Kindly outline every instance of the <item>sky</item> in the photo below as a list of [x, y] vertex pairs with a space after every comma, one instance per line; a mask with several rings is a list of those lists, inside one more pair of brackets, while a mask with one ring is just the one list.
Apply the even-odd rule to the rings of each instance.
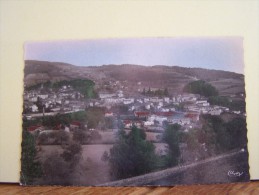
[[146, 38], [102, 39], [80, 40], [55, 41], [37, 42], [29, 42], [25, 43], [25, 55], [24, 53], [25, 60], [36, 60], [56, 62], [63, 62], [79, 66], [98, 66], [112, 64], [120, 65], [121, 64], [133, 64], [149, 66], [154, 65], [180, 66], [185, 67], [198, 67], [203, 68], [229, 71], [243, 74], [244, 70], [243, 47], [243, 39], [240, 37], [179, 37], [175, 38]]

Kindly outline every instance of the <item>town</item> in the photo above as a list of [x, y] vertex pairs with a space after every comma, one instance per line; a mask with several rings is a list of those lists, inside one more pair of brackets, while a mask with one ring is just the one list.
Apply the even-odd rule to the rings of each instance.
[[[34, 90], [25, 90], [24, 95], [24, 111], [23, 116], [28, 120], [32, 120], [38, 117], [50, 116], [54, 116], [57, 114], [65, 114], [84, 111], [92, 107], [104, 108], [103, 117], [112, 119], [116, 122], [110, 127], [105, 127], [106, 129], [118, 131], [118, 121], [119, 119], [125, 129], [129, 129], [134, 126], [145, 129], [147, 131], [160, 132], [164, 130], [164, 124], [177, 124], [181, 125], [182, 129], [187, 132], [193, 128], [199, 128], [200, 126], [199, 119], [201, 114], [217, 115], [218, 116], [224, 113], [230, 113], [238, 115], [245, 115], [245, 113], [238, 110], [231, 110], [227, 107], [215, 105], [210, 105], [207, 98], [197, 94], [185, 93], [169, 96], [170, 95], [161, 97], [155, 96], [149, 97], [142, 94], [138, 95], [138, 97], [126, 97], [123, 90], [119, 90], [113, 93], [103, 92], [99, 92], [99, 98], [86, 99], [83, 94], [76, 90], [70, 85], [64, 85], [56, 90], [49, 88], [47, 89], [42, 85]], [[70, 126], [65, 127], [68, 129], [76, 124], [79, 127], [80, 122], [74, 120]], [[40, 126], [35, 126], [27, 128], [31, 131], [35, 130]], [[122, 109], [114, 109], [119, 107]], [[45, 128], [41, 127], [42, 131]]]

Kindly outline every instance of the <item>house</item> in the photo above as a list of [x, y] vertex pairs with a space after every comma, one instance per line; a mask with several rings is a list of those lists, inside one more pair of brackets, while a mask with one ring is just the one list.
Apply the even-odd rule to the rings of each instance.
[[198, 99], [197, 98], [195, 94], [184, 94], [180, 96], [181, 101], [184, 102], [194, 102]]
[[219, 115], [223, 112], [222, 111], [221, 109], [214, 109], [210, 111], [209, 110], [209, 114], [212, 115]]
[[184, 117], [187, 118], [189, 118], [192, 122], [196, 122], [199, 121], [199, 113], [195, 112], [190, 112], [186, 113]]
[[37, 97], [32, 97], [28, 100], [31, 102], [37, 102]]
[[151, 104], [147, 104], [149, 103], [145, 104], [145, 109], [150, 110], [151, 106]]
[[144, 126], [150, 126], [154, 125], [154, 121], [144, 121]]
[[116, 96], [116, 94], [112, 93], [99, 93], [99, 97], [102, 99], [111, 98]]
[[134, 98], [127, 98], [129, 99], [125, 99], [124, 98], [123, 103], [127, 105], [128, 104], [134, 103]]
[[130, 129], [133, 125], [131, 120], [124, 120], [123, 123], [125, 128]]
[[71, 130], [75, 130], [80, 128], [81, 124], [79, 121], [74, 121], [70, 123], [70, 128]]
[[174, 118], [176, 119], [171, 119], [169, 122], [173, 124], [185, 125], [189, 125], [191, 123], [191, 119], [189, 118]]
[[154, 114], [158, 116], [169, 117], [173, 116], [174, 114], [174, 112], [170, 111], [166, 112], [155, 112]]
[[112, 117], [113, 116], [113, 112], [105, 112], [105, 117]]
[[149, 116], [150, 114], [150, 112], [144, 111], [137, 111], [133, 113], [135, 114], [134, 115], [139, 118], [144, 118]]
[[170, 102], [170, 98], [169, 97], [165, 97], [164, 100], [164, 102], [169, 103]]
[[70, 132], [70, 130], [68, 126], [65, 126], [64, 131], [68, 133]]
[[142, 104], [143, 102], [143, 100], [141, 99], [137, 99], [137, 102]]
[[149, 99], [151, 100], [150, 101], [154, 103], [158, 103], [159, 101], [158, 97], [153, 97]]
[[197, 103], [195, 104], [202, 106], [209, 106], [210, 105], [208, 101], [207, 103], [207, 100], [199, 100], [195, 102]]
[[166, 121], [167, 121], [167, 117], [159, 116], [155, 116], [155, 118], [154, 123], [156, 121], [160, 124], [158, 125], [163, 125], [163, 122]]
[[149, 98], [145, 98], [142, 100], [146, 103], [150, 101], [150, 99]]
[[103, 101], [105, 101], [105, 103], [114, 104], [122, 102], [124, 100], [121, 98], [107, 98]]
[[164, 112], [169, 112], [171, 110], [168, 108], [161, 108], [161, 111]]
[[200, 113], [201, 112], [201, 108], [197, 105], [191, 104], [192, 105], [185, 106], [185, 109], [189, 110], [187, 111], [199, 112]]
[[57, 108], [52, 108], [51, 111], [56, 112], [60, 111], [62, 109], [59, 107], [55, 107]]
[[124, 120], [123, 123], [125, 128], [128, 129], [133, 128], [131, 127], [135, 126], [139, 128], [141, 128], [143, 126], [143, 122], [142, 121], [128, 120]]
[[42, 99], [44, 99], [48, 98], [48, 94], [39, 94], [38, 97]]
[[242, 112], [240, 111], [233, 111], [234, 114], [240, 114]]
[[125, 95], [123, 95], [123, 91], [119, 90], [117, 93], [117, 95], [120, 99], [121, 98]]
[[38, 106], [34, 104], [34, 105], [31, 106], [32, 113], [33, 112], [38, 112]]
[[57, 124], [53, 129], [55, 130], [59, 130], [62, 129], [62, 125], [61, 124]]

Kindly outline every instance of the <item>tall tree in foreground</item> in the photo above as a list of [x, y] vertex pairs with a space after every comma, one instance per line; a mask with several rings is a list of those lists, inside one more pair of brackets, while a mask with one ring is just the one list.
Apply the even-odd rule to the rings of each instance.
[[127, 136], [124, 131], [120, 132], [118, 142], [111, 148], [110, 153], [109, 160], [111, 167], [111, 173], [114, 179], [120, 179], [127, 178], [139, 175], [148, 173], [157, 168], [157, 157], [155, 153], [155, 146], [150, 142], [146, 140], [146, 133], [141, 129], [136, 128], [138, 127], [133, 127], [130, 133]]
[[179, 160], [180, 155], [179, 140], [179, 133], [180, 125], [176, 124], [172, 124], [174, 125], [169, 125], [166, 129], [163, 135], [163, 139], [166, 144], [167, 142], [168, 148], [168, 152], [166, 158], [166, 166], [170, 166], [169, 167], [177, 165]]
[[34, 184], [35, 180], [36, 179], [42, 176], [42, 171], [40, 163], [37, 161], [36, 160], [36, 156], [37, 152], [35, 146], [35, 140], [33, 135], [27, 131], [25, 130], [23, 130], [22, 135], [22, 155], [21, 159], [22, 163], [21, 168], [21, 177], [20, 179], [22, 184], [29, 185], [30, 185]]

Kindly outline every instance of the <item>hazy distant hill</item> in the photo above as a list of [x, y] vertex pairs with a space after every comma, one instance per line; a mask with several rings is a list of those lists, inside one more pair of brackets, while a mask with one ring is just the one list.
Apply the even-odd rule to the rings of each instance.
[[181, 92], [184, 85], [192, 81], [201, 79], [209, 82], [217, 88], [221, 94], [228, 95], [238, 93], [244, 93], [244, 75], [231, 72], [216, 70], [211, 70], [199, 68], [187, 68], [176, 66], [168, 66], [160, 65], [154, 66], [128, 65], [106, 65], [95, 67], [82, 67], [64, 63], [55, 62], [35, 61], [29, 60], [25, 61], [24, 78], [24, 83], [28, 86], [43, 82], [50, 81], [70, 80], [76, 78], [86, 78], [94, 81], [98, 89], [109, 88], [111, 91], [114, 88], [119, 89], [119, 86], [110, 85], [116, 81], [121, 84], [120, 87], [124, 87], [128, 91], [133, 93], [144, 88], [163, 88], [167, 87], [171, 93], [177, 92]]

